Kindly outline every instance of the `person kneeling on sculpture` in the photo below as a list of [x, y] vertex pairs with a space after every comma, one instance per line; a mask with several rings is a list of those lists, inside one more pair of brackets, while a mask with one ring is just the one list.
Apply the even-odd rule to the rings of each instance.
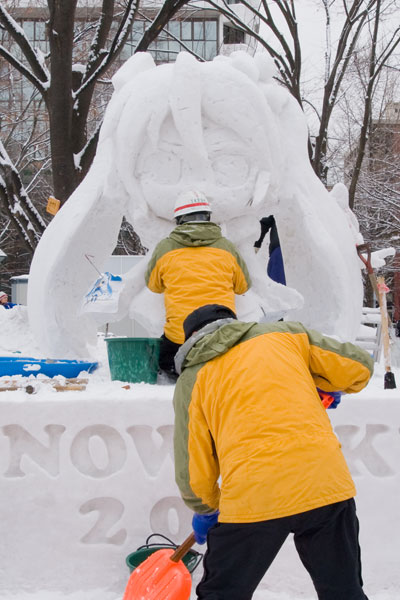
[[366, 600], [362, 583], [354, 484], [329, 418], [317, 392], [317, 386], [327, 391], [358, 392], [367, 385], [373, 370], [373, 360], [367, 352], [350, 343], [341, 343], [295, 322], [256, 323], [240, 322], [230, 308], [216, 305], [201, 307], [188, 316], [183, 324], [186, 341], [178, 351], [175, 361], [179, 375], [174, 392], [175, 427], [174, 433], [175, 477], [184, 502], [195, 512], [192, 523], [196, 541], [208, 544], [204, 560], [204, 575], [197, 588], [197, 600], [249, 600], [290, 533], [294, 533], [294, 542], [300, 558], [310, 575], [320, 600]]
[[190, 190], [182, 193], [175, 203], [174, 215], [177, 225], [168, 237], [159, 242], [155, 249], [148, 265], [145, 277], [148, 288], [154, 293], [163, 293], [166, 312], [166, 321], [161, 342], [159, 364], [161, 370], [176, 378], [174, 356], [184, 340], [183, 320], [196, 308], [204, 304], [216, 302], [225, 304], [235, 311], [235, 294], [244, 294], [251, 285], [250, 278], [245, 262], [233, 244], [222, 236], [220, 227], [210, 221], [211, 209], [209, 202], [203, 193]]
[[255, 252], [258, 252], [267, 233], [270, 231], [269, 258], [267, 269], [267, 273], [270, 278], [280, 284], [286, 285], [286, 281], [282, 253], [276, 224], [274, 216], [270, 215], [269, 217], [264, 217], [260, 220], [261, 230], [260, 238], [254, 243]]

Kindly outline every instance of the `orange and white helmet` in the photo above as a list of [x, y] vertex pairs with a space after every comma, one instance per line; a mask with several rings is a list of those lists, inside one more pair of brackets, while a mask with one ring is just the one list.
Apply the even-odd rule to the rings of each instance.
[[175, 218], [192, 213], [201, 212], [212, 212], [210, 205], [205, 195], [201, 192], [192, 190], [188, 190], [181, 193], [178, 197], [175, 203], [174, 212], [174, 218]]

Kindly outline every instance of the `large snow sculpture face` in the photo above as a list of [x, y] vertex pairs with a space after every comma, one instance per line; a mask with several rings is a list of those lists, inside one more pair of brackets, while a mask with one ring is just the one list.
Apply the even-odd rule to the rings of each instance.
[[233, 131], [219, 126], [205, 119], [202, 143], [207, 154], [207, 160], [191, 159], [170, 117], [164, 122], [160, 132], [157, 150], [155, 152], [148, 138], [145, 142], [135, 169], [135, 173], [144, 198], [154, 214], [171, 222], [171, 211], [177, 195], [183, 189], [201, 189], [212, 203], [215, 219], [227, 197], [231, 202], [231, 217], [241, 215], [252, 202], [257, 177], [260, 170], [254, 159], [252, 149], [244, 145], [238, 135]]
[[[268, 191], [271, 199], [276, 191], [276, 184], [281, 174], [281, 156], [279, 134], [273, 114], [259, 86], [229, 60], [222, 58], [206, 64], [201, 64], [188, 54], [181, 53], [174, 65], [166, 65], [138, 74], [132, 83], [127, 83], [121, 90], [119, 103], [120, 115], [113, 142], [117, 168], [127, 194], [131, 199], [128, 208], [131, 219], [144, 244], [149, 247], [159, 239], [159, 230], [153, 239], [148, 221], [158, 217], [164, 220], [165, 233], [170, 229], [175, 199], [182, 190], [191, 188], [200, 189], [207, 195], [213, 209], [213, 220], [221, 223], [245, 215], [258, 214]], [[237, 62], [245, 61], [245, 67], [254, 68], [253, 59], [246, 57]], [[124, 87], [132, 94], [124, 93]]]
[[[307, 127], [303, 113], [294, 98], [273, 80], [274, 68], [264, 55], [251, 56], [236, 52], [229, 57], [219, 57], [208, 63], [200, 63], [186, 53], [179, 54], [175, 63], [156, 67], [149, 53], [139, 53], [128, 60], [113, 78], [115, 91], [107, 109], [94, 162], [89, 173], [47, 229], [36, 251], [30, 272], [28, 303], [31, 325], [40, 347], [50, 357], [87, 356], [89, 339], [95, 340], [96, 322], [91, 315], [80, 313], [81, 304], [96, 275], [86, 256], [100, 269], [115, 246], [122, 217], [130, 221], [145, 247], [150, 249], [174, 227], [173, 208], [177, 194], [189, 188], [201, 189], [207, 196], [213, 209], [212, 220], [223, 225], [223, 231], [236, 245], [246, 260], [252, 280], [252, 288], [245, 296], [237, 299], [238, 318], [259, 320], [263, 314], [273, 318], [284, 314], [326, 333], [353, 339], [358, 327], [362, 298], [360, 263], [355, 251], [354, 226], [349, 227], [349, 211], [335, 194], [329, 194], [311, 169], [307, 151]], [[104, 316], [104, 322], [118, 320], [128, 311], [139, 320], [140, 311], [158, 323], [151, 334], [158, 335], [162, 330], [162, 299], [152, 310], [150, 298], [141, 307], [138, 299], [144, 295], [144, 268], [136, 268], [125, 276], [126, 283], [117, 314]], [[273, 214], [277, 223], [285, 267], [287, 286], [276, 284], [266, 276], [266, 252], [254, 254], [253, 243], [259, 236], [259, 218]]]

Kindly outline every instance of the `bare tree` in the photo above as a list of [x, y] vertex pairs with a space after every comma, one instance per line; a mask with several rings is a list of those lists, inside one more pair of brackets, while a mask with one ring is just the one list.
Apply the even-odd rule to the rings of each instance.
[[[31, 44], [23, 29], [12, 16], [11, 11], [6, 9], [4, 2], [0, 6], [0, 24], [13, 41], [14, 51], [7, 49], [4, 45], [0, 46], [0, 55], [36, 89], [43, 100], [48, 114], [51, 151], [51, 163], [54, 194], [63, 204], [85, 175], [93, 159], [97, 145], [99, 126], [88, 136], [88, 119], [96, 84], [108, 71], [120, 54], [131, 30], [139, 8], [139, 0], [126, 0], [122, 3], [111, 0], [103, 0], [85, 33], [91, 33], [91, 41], [86, 50], [86, 61], [77, 68], [74, 62], [74, 52], [77, 0], [47, 0], [47, 32], [49, 43], [49, 54], [45, 56]], [[158, 13], [145, 32], [135, 51], [145, 50], [175, 13], [185, 4], [187, 0], [166, 0]], [[115, 22], [117, 27], [111, 28]]]
[[372, 25], [369, 59], [368, 77], [365, 88], [363, 118], [358, 142], [357, 153], [349, 188], [349, 202], [350, 208], [354, 207], [356, 190], [360, 175], [362, 163], [364, 159], [367, 143], [369, 133], [371, 129], [372, 108], [375, 89], [382, 70], [388, 63], [389, 59], [400, 43], [400, 26], [398, 26], [390, 36], [389, 40], [384, 42], [383, 46], [380, 50], [378, 46], [379, 39], [378, 34], [381, 20], [380, 18], [382, 5], [381, 0], [377, 0], [375, 10], [374, 19]]
[[[353, 209], [357, 216], [364, 239], [369, 242], [374, 250], [391, 247], [397, 252], [395, 258], [388, 260], [382, 271], [393, 294], [392, 299], [396, 309], [396, 318], [400, 318], [400, 261], [400, 95], [400, 77], [388, 62], [381, 70], [375, 81], [370, 108], [371, 113], [364, 148], [364, 156], [357, 175]], [[341, 147], [345, 181], [350, 185], [359, 156], [360, 133], [364, 121], [365, 111], [364, 101], [370, 75], [370, 48], [366, 48], [354, 56], [348, 75], [351, 85], [338, 103], [344, 114], [340, 120], [341, 130], [337, 128], [339, 143]], [[372, 291], [367, 280], [366, 285], [368, 302], [372, 300]], [[392, 57], [392, 64], [396, 65], [396, 57]]]
[[[395, 318], [399, 320], [400, 301], [399, 290], [395, 290], [399, 276], [400, 240], [400, 169], [399, 164], [400, 152], [390, 154], [387, 147], [383, 150], [378, 140], [382, 137], [383, 131], [391, 129], [387, 122], [375, 123], [377, 129], [371, 136], [369, 144], [372, 147], [364, 159], [365, 163], [359, 174], [355, 210], [364, 237], [374, 250], [378, 250], [382, 248], [393, 247], [396, 252], [394, 259], [388, 260], [381, 270], [392, 293], [389, 298], [396, 313]], [[400, 121], [395, 133], [400, 140]], [[393, 135], [393, 131], [388, 135]]]
[[[1, 102], [0, 125], [2, 140], [0, 147], [0, 247], [9, 257], [0, 265], [0, 280], [5, 287], [10, 276], [28, 272], [31, 259], [38, 242], [51, 217], [45, 210], [48, 197], [53, 195], [64, 203], [87, 173], [94, 157], [105, 107], [112, 93], [111, 76], [120, 63], [121, 53], [131, 38], [131, 31], [136, 18], [144, 19], [139, 13], [139, 0], [100, 0], [95, 5], [74, 0], [38, 0], [32, 4], [38, 16], [46, 49], [33, 41], [17, 20], [25, 15], [16, 0], [0, 2], [0, 94]], [[148, 11], [145, 31], [135, 48], [129, 48], [129, 53], [146, 50], [177, 11], [184, 6], [187, 0], [165, 0], [158, 10]], [[116, 249], [117, 253], [144, 253], [139, 238], [127, 223], [123, 221]]]
[[[211, 5], [217, 8], [237, 26], [256, 38], [259, 43], [270, 55], [277, 66], [281, 83], [286, 86], [302, 107], [306, 104], [312, 105], [318, 117], [318, 129], [315, 136], [310, 136], [309, 145], [310, 160], [317, 175], [327, 184], [327, 164], [329, 129], [333, 111], [342, 91], [344, 78], [358, 44], [364, 44], [364, 33], [367, 27], [372, 27], [378, 41], [378, 27], [383, 13], [380, 0], [344, 0], [339, 3], [334, 0], [316, 0], [316, 5], [322, 7], [325, 15], [326, 44], [325, 61], [325, 75], [321, 102], [317, 106], [313, 99], [303, 93], [301, 80], [303, 63], [302, 54], [302, 45], [299, 33], [296, 11], [296, 2], [292, 0], [261, 0], [259, 6], [255, 7], [246, 0], [240, 1], [259, 18], [262, 26], [260, 32], [254, 32], [242, 20], [227, 1], [223, 0], [222, 7], [213, 0], [207, 0]], [[391, 42], [387, 43], [386, 50], [376, 59], [383, 63], [394, 50], [398, 42], [399, 29], [395, 27]], [[331, 38], [332, 8], [337, 8], [335, 15], [336, 24], [341, 19], [340, 30], [334, 45]], [[385, 13], [396, 6], [396, 2], [385, 2]]]
[[9, 220], [16, 228], [20, 232], [20, 236], [29, 250], [33, 251], [37, 244], [46, 225], [40, 215], [31, 202], [21, 182], [19, 175], [11, 161], [2, 143], [0, 141], [0, 172], [2, 175], [0, 182], [0, 201], [2, 208], [2, 215], [7, 215]]
[[15, 234], [15, 230], [10, 218], [6, 214], [0, 213], [0, 246], [2, 253], [6, 255], [0, 263], [0, 288], [10, 294], [10, 286], [9, 281], [12, 276], [27, 274], [31, 256], [31, 250], [20, 238], [16, 238]]

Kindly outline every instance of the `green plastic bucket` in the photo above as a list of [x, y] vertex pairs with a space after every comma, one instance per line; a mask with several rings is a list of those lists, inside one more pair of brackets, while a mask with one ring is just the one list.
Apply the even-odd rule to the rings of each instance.
[[[166, 548], [177, 548], [168, 544], [155, 545], [139, 547], [135, 552], [129, 554], [126, 558], [126, 563], [131, 573], [139, 565], [151, 555], [158, 550]], [[189, 550], [182, 559], [189, 572], [192, 573], [199, 563], [201, 561], [202, 555], [196, 551], [192, 550]]]
[[153, 384], [157, 383], [158, 364], [161, 338], [120, 338], [112, 337], [106, 339], [109, 365], [110, 369], [111, 379], [116, 380], [137, 383], [143, 382]]

